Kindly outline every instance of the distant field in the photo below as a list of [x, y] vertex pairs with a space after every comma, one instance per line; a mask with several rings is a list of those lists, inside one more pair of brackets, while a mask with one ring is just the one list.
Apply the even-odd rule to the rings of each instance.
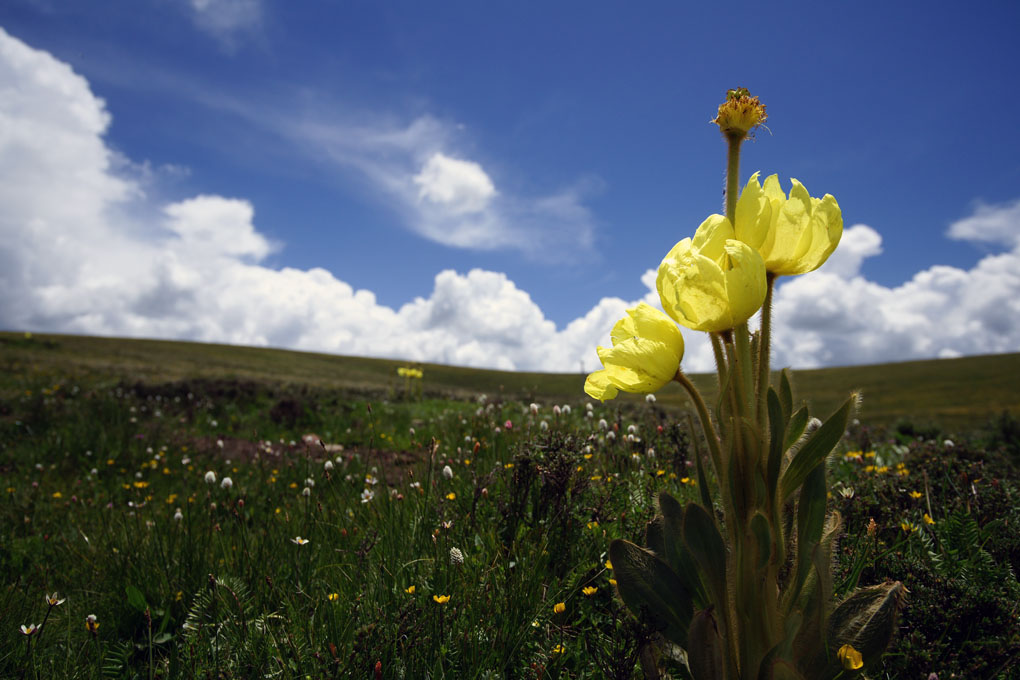
[[[120, 381], [156, 383], [200, 378], [245, 380], [301, 389], [347, 390], [362, 393], [385, 393], [403, 388], [395, 370], [408, 362], [283, 350], [185, 342], [41, 334], [26, 338], [23, 334], [0, 332], [0, 395], [9, 396], [30, 385], [50, 380], [110, 383]], [[862, 391], [864, 398], [861, 420], [874, 425], [889, 425], [901, 419], [937, 424], [946, 429], [978, 427], [1004, 411], [1020, 414], [1020, 354], [1012, 354], [795, 371], [794, 384], [797, 395], [811, 403], [815, 413], [834, 409], [852, 389]], [[531, 400], [576, 399], [582, 396], [584, 374], [512, 372], [423, 364], [425, 394], [455, 397], [484, 393]], [[686, 399], [678, 387], [672, 385], [657, 395], [662, 406], [681, 406]], [[712, 375], [695, 375], [693, 381], [710, 394]]]

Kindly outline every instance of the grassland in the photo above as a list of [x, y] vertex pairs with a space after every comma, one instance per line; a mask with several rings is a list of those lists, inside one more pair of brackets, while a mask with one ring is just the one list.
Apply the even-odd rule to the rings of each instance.
[[[0, 678], [641, 678], [640, 656], [651, 657], [661, 677], [685, 678], [685, 667], [619, 602], [605, 551], [614, 537], [639, 541], [662, 489], [684, 502], [701, 492], [690, 473], [699, 438], [688, 427], [679, 393], [664, 391], [654, 403], [638, 398], [591, 404], [579, 375], [519, 374], [425, 365], [421, 383], [396, 377], [400, 362], [190, 343], [0, 333]], [[1020, 514], [1019, 355], [796, 372], [795, 385], [821, 416], [854, 388], [865, 392], [865, 409], [838, 447], [830, 472], [833, 505], [844, 518], [837, 569], [837, 599], [859, 586], [900, 579], [911, 592], [897, 638], [872, 678], [1016, 678], [1020, 647]]]
[[[403, 388], [395, 370], [406, 363], [392, 360], [213, 344], [58, 335], [36, 335], [26, 340], [23, 334], [0, 333], [0, 363], [5, 377], [0, 378], [0, 393], [15, 394], [25, 376], [58, 375], [65, 379], [159, 383], [197, 379], [227, 379], [322, 390], [341, 390], [376, 396]], [[873, 425], [890, 425], [902, 420], [940, 426], [947, 430], [976, 428], [1004, 412], [1020, 413], [1020, 353], [864, 366], [793, 371], [794, 387], [816, 412], [826, 414], [837, 408], [852, 390], [864, 394], [860, 418]], [[426, 377], [423, 388], [427, 395], [439, 398], [464, 398], [483, 393], [528, 401], [578, 399], [582, 393], [584, 374], [511, 372], [422, 364]], [[686, 400], [678, 386], [670, 385], [657, 396], [664, 407], [681, 407]], [[693, 380], [707, 396], [713, 393], [714, 375], [694, 375]]]

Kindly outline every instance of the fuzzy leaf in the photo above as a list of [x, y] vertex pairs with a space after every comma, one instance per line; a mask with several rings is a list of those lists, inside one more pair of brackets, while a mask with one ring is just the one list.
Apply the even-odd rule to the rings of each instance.
[[818, 464], [823, 462], [843, 436], [852, 409], [856, 401], [856, 396], [851, 396], [840, 409], [836, 412], [812, 434], [804, 445], [796, 454], [782, 475], [780, 482], [780, 503], [784, 504], [800, 487], [811, 472]]
[[666, 552], [664, 536], [664, 519], [662, 515], [657, 515], [647, 523], [645, 533], [645, 547], [652, 551], [662, 559], [666, 559]]
[[689, 626], [693, 612], [690, 595], [682, 582], [666, 563], [651, 552], [625, 540], [617, 539], [610, 544], [609, 552], [620, 596], [631, 611], [640, 617], [644, 617], [668, 639], [681, 646], [686, 643]]
[[784, 451], [789, 449], [801, 436], [804, 432], [810, 416], [808, 408], [803, 406], [790, 416], [784, 439]]
[[780, 398], [771, 386], [767, 394], [767, 406], [770, 430], [770, 442], [767, 463], [767, 485], [769, 489], [776, 489], [784, 452], [783, 443], [783, 435], [787, 428], [788, 418], [780, 402]]
[[661, 556], [687, 586], [696, 607], [703, 608], [708, 602], [700, 574], [692, 556], [684, 543], [683, 534], [683, 506], [667, 492], [661, 492], [658, 501], [663, 520], [662, 526], [664, 545], [664, 550]]
[[841, 667], [835, 653], [843, 644], [849, 644], [862, 654], [865, 670], [875, 667], [895, 634], [899, 613], [904, 606], [906, 591], [901, 582], [891, 582], [857, 590], [836, 607], [828, 622], [829, 671], [838, 671]]
[[688, 656], [688, 665], [694, 680], [722, 680], [725, 676], [725, 669], [723, 663], [723, 641], [718, 629], [713, 613], [714, 606], [710, 606], [697, 612], [691, 621], [688, 638], [685, 648]]
[[721, 608], [729, 606], [726, 583], [726, 547], [713, 519], [704, 508], [694, 503], [689, 503], [684, 510], [683, 529], [684, 541], [711, 593], [715, 604]]
[[789, 419], [793, 411], [793, 404], [792, 389], [789, 370], [784, 368], [781, 373], [779, 397], [785, 418]]
[[757, 550], [757, 568], [762, 569], [766, 566], [771, 556], [772, 542], [772, 534], [768, 520], [762, 512], [758, 511], [751, 519], [750, 526]]

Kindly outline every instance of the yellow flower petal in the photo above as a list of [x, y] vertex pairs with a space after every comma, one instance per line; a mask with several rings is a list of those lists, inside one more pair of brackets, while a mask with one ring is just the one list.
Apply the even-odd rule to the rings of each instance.
[[845, 644], [837, 651], [837, 656], [845, 670], [857, 670], [863, 667], [863, 659], [861, 653], [855, 649], [851, 644]]

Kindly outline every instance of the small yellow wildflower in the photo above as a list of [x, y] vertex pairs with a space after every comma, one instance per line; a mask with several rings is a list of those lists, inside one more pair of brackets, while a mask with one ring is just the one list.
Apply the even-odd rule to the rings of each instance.
[[593, 586], [589, 586], [582, 589], [582, 593], [588, 597], [592, 596], [597, 591], [597, 587]]
[[923, 497], [923, 494], [917, 491], [911, 491], [908, 495], [913, 499], [917, 500]]
[[556, 614], [562, 613], [565, 611], [566, 607], [564, 602], [559, 602], [554, 605], [553, 609]]
[[58, 499], [62, 498], [62, 493], [59, 491], [55, 492], [52, 495], [53, 498]]
[[433, 595], [433, 600], [439, 604], [443, 604], [447, 603], [450, 599], [450, 595]]
[[565, 649], [565, 647], [561, 644], [556, 644], [552, 649], [552, 654], [558, 655], [564, 653]]
[[446, 499], [451, 501], [456, 499], [456, 494], [453, 492], [448, 492], [450, 493], [446, 494]]
[[601, 475], [594, 475], [590, 477], [591, 482], [592, 481], [599, 481], [603, 478], [602, 477]]
[[837, 655], [845, 670], [857, 670], [863, 667], [863, 659], [861, 653], [855, 649], [852, 645], [844, 644], [838, 651]]
[[412, 584], [407, 588], [405, 590], [406, 593], [410, 594], [414, 594], [416, 590], [416, 586]]
[[615, 587], [617, 585], [617, 581], [615, 579], [611, 578], [609, 580], [610, 585]]
[[328, 594], [328, 599], [330, 602], [334, 602], [338, 600], [339, 596], [339, 594], [335, 592]]
[[929, 525], [934, 525], [935, 521], [928, 513], [924, 513], [923, 518], [924, 522]]
[[655, 475], [656, 473], [656, 477], [660, 477], [664, 475], [665, 475], [665, 470], [661, 469], [657, 469]]
[[596, 529], [600, 526], [598, 522], [593, 520], [594, 521], [591, 521], [587, 522], [587, 528], [591, 530], [592, 529]]
[[133, 484], [134, 487], [138, 489], [143, 489], [149, 486], [149, 482], [145, 481], [135, 481]]
[[607, 560], [604, 564], [604, 566], [608, 569], [612, 570], [613, 568], [613, 566], [610, 560]]
[[512, 463], [506, 463], [504, 466], [505, 469], [512, 469], [514, 466], [514, 464]]
[[875, 451], [868, 451], [863, 454], [863, 457], [866, 458], [872, 459], [876, 457], [876, 455]]
[[583, 455], [583, 457], [585, 460], [589, 460], [592, 458], [593, 454], [589, 453], [587, 453]]

